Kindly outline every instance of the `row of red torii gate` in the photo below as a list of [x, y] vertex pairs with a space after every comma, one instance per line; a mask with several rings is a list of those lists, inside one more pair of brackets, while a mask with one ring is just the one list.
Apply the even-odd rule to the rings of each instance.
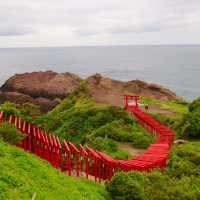
[[66, 173], [70, 176], [84, 176], [99, 182], [111, 179], [115, 172], [120, 170], [125, 171], [135, 170], [142, 171], [150, 171], [155, 168], [164, 168], [169, 157], [170, 149], [174, 139], [174, 132], [157, 121], [148, 114], [141, 110], [138, 105], [139, 96], [124, 95], [124, 101], [125, 109], [151, 134], [155, 134], [157, 138], [156, 143], [149, 146], [145, 151], [143, 155], [137, 156], [130, 160], [115, 160], [104, 153], [87, 146], [79, 145], [77, 146], [66, 140], [62, 141], [56, 136], [50, 133], [34, 124], [28, 123], [17, 116], [12, 115], [5, 117], [3, 112], [0, 112], [0, 123], [6, 121], [11, 124], [13, 124], [24, 134], [24, 138], [21, 144], [17, 145], [27, 151], [33, 153], [52, 164], [52, 166]]

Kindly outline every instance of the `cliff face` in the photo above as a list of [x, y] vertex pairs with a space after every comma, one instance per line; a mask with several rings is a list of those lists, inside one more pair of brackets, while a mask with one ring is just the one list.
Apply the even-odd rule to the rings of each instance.
[[162, 100], [175, 100], [182, 99], [179, 97], [173, 92], [159, 85], [155, 84], [150, 84], [140, 80], [136, 80], [125, 82], [114, 80], [104, 77], [99, 74], [95, 74], [87, 79], [87, 86], [90, 93], [95, 99], [97, 102], [104, 103], [109, 103], [113, 105], [120, 106], [122, 105], [123, 101], [122, 102], [123, 94], [137, 95], [142, 96], [147, 96]]
[[[54, 107], [63, 99], [76, 89], [80, 85], [81, 78], [73, 74], [69, 73], [58, 73], [50, 71], [44, 72], [38, 72], [19, 74], [13, 76], [6, 81], [0, 89], [0, 103], [7, 101], [11, 101], [15, 103], [21, 104], [26, 102], [30, 102], [40, 106], [42, 111], [46, 112], [50, 110]], [[112, 105], [118, 106], [122, 106], [122, 95], [127, 94], [147, 96], [153, 97], [159, 99], [167, 100], [171, 100], [180, 99], [180, 97], [177, 97], [175, 93], [161, 86], [154, 84], [149, 84], [145, 82], [140, 80], [136, 80], [125, 82], [119, 81], [104, 77], [99, 74], [94, 74], [96, 75], [91, 76], [86, 79], [86, 86], [91, 96], [93, 96], [96, 101], [102, 103], [108, 103]]]
[[49, 71], [45, 72], [35, 72], [31, 73], [19, 74], [15, 75], [6, 81], [4, 85], [1, 87], [1, 91], [7, 91], [11, 92], [13, 91], [18, 92], [29, 95], [30, 96], [34, 98], [43, 97], [50, 99], [60, 98], [62, 99], [64, 98], [76, 88], [77, 88], [81, 79], [77, 76], [73, 74], [69, 73], [63, 73], [59, 74], [55, 72]]
[[45, 112], [51, 109], [57, 105], [61, 99], [63, 99], [78, 87], [81, 80], [78, 76], [70, 73], [63, 73], [59, 74], [55, 72], [49, 71], [44, 72], [38, 72], [19, 74], [15, 75], [8, 79], [0, 89], [0, 102], [3, 102], [7, 100], [16, 103], [20, 104], [26, 102], [30, 102], [39, 106], [40, 104], [41, 110]]

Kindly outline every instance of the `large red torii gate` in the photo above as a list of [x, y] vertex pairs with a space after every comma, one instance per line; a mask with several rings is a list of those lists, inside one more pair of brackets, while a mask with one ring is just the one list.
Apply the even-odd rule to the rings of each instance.
[[[138, 108], [138, 103], [140, 96], [136, 95], [123, 95], [124, 97], [124, 105], [125, 109], [128, 109], [128, 107], [134, 107]], [[132, 101], [136, 103], [134, 105], [130, 105], [129, 102], [129, 100], [133, 100]]]

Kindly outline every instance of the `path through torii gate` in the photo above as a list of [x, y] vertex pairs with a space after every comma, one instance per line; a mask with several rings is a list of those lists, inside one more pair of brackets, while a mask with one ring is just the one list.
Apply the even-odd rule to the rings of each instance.
[[133, 106], [134, 108], [134, 105], [137, 109], [139, 104], [138, 103], [140, 97], [136, 95], [124, 95], [124, 108], [127, 109]]
[[[95, 181], [110, 180], [116, 171], [125, 171], [135, 170], [142, 171], [150, 171], [155, 168], [162, 168], [166, 166], [166, 163], [169, 157], [170, 149], [174, 139], [174, 132], [156, 120], [151, 116], [141, 110], [138, 105], [139, 96], [124, 95], [125, 109], [150, 133], [155, 134], [157, 137], [156, 143], [149, 146], [141, 156], [137, 156], [130, 160], [115, 160], [109, 156], [90, 147], [80, 145], [76, 146], [69, 141], [64, 140], [63, 144], [61, 143], [59, 138], [34, 124], [31, 124], [21, 119], [20, 117], [11, 115], [7, 118], [1, 110], [0, 115], [0, 124], [5, 121], [16, 126], [23, 134], [24, 136], [22, 143], [16, 146], [23, 148], [26, 151], [35, 154], [41, 158], [46, 160], [52, 164], [52, 166], [71, 176], [77, 176], [93, 177]], [[135, 101], [135, 104], [130, 104], [129, 100]]]

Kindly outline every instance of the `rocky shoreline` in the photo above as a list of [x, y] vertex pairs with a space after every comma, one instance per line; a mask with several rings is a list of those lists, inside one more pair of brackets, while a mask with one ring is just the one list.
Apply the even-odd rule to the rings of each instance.
[[107, 103], [116, 106], [122, 106], [122, 101], [121, 99], [123, 94], [139, 95], [151, 97], [162, 100], [179, 100], [183, 98], [177, 96], [174, 92], [159, 85], [145, 82], [140, 80], [134, 80], [125, 82], [111, 79], [112, 78], [105, 77], [100, 74], [96, 74], [89, 77], [85, 79], [83, 79], [76, 75], [71, 73], [58, 73], [51, 71], [40, 72], [36, 72], [20, 74], [17, 74], [9, 78], [0, 88], [0, 104], [6, 101], [10, 101], [18, 104], [22, 104], [26, 102], [29, 102], [40, 106], [42, 112], [46, 112], [50, 110], [56, 106], [62, 100], [70, 94], [79, 87], [83, 80], [84, 80], [89, 93], [97, 102], [102, 103]]

